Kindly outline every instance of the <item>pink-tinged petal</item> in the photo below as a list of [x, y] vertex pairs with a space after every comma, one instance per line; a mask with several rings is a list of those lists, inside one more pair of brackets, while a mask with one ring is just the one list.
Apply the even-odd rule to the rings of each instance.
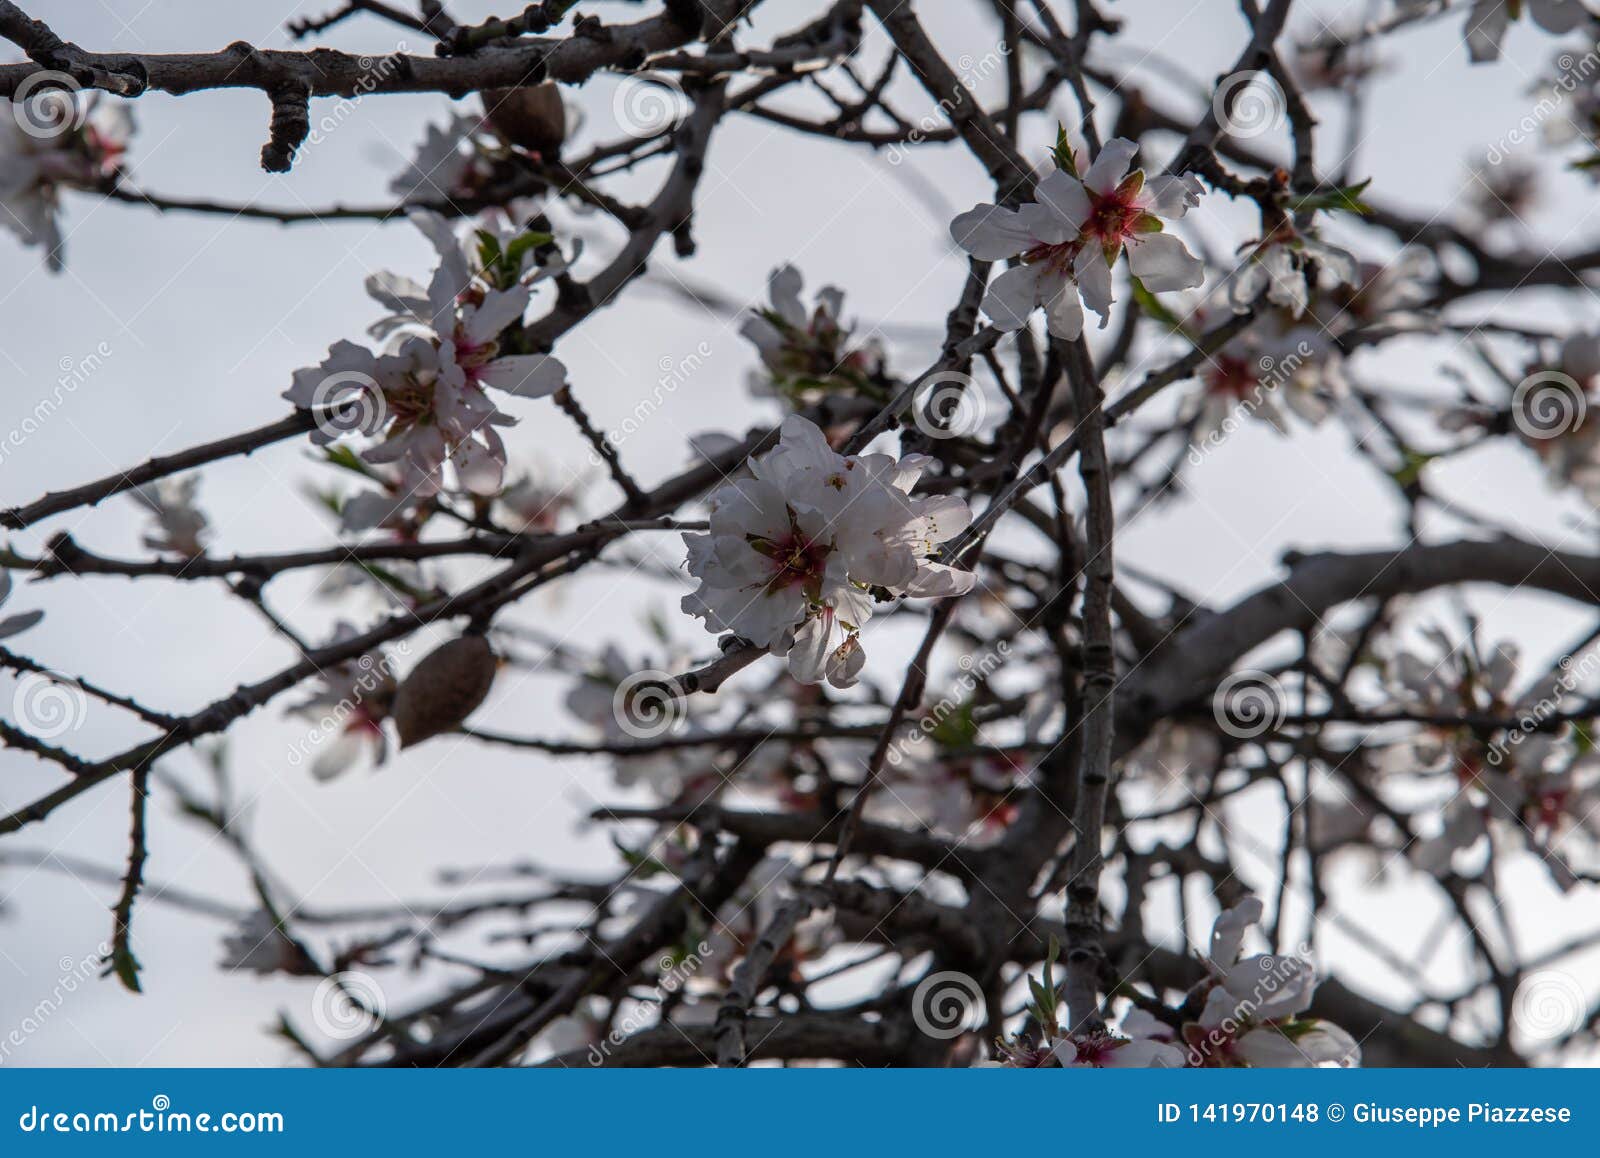
[[1019, 265], [1006, 270], [992, 281], [983, 300], [983, 308], [998, 329], [1009, 331], [1022, 328], [1037, 304], [1040, 275], [1036, 265]]
[[788, 653], [788, 663], [791, 675], [802, 682], [813, 684], [823, 682], [826, 677], [829, 658], [836, 645], [837, 625], [831, 610], [810, 616], [795, 632], [793, 643]]
[[366, 735], [358, 731], [344, 730], [333, 741], [321, 747], [312, 763], [310, 771], [316, 780], [324, 782], [334, 779], [360, 761], [368, 745]]
[[[1053, 236], [1038, 235], [1038, 240], [1058, 244], [1076, 237], [1091, 214], [1092, 206], [1082, 183], [1065, 171], [1055, 170], [1038, 183], [1035, 195], [1037, 204], [1055, 224], [1058, 232]], [[1037, 226], [1044, 222], [1029, 221]]]
[[412, 279], [386, 271], [381, 271], [367, 277], [365, 287], [370, 297], [394, 313], [408, 315], [425, 321], [428, 316], [428, 303], [425, 288]]
[[782, 350], [784, 340], [782, 334], [767, 318], [759, 315], [751, 315], [744, 320], [740, 327], [740, 334], [756, 345], [764, 360]]
[[819, 427], [810, 421], [798, 415], [791, 415], [785, 418], [780, 428], [780, 448], [788, 465], [794, 468], [827, 471], [838, 469], [842, 461], [839, 455], [833, 451]]
[[379, 370], [377, 358], [369, 349], [346, 340], [340, 340], [330, 347], [328, 354], [318, 366], [296, 370], [293, 375], [291, 388], [281, 396], [299, 408], [306, 409], [316, 405], [329, 405], [361, 390], [377, 381]]
[[550, 355], [518, 355], [494, 359], [479, 369], [477, 379], [481, 383], [523, 398], [539, 398], [548, 396], [567, 384], [567, 372], [563, 363]]
[[1231, 967], [1238, 961], [1245, 933], [1252, 926], [1260, 922], [1264, 913], [1264, 906], [1259, 898], [1250, 896], [1219, 914], [1214, 923], [1211, 937], [1210, 958], [1218, 968], [1225, 970]]
[[1048, 330], [1052, 335], [1071, 342], [1081, 336], [1084, 320], [1082, 305], [1077, 284], [1065, 278], [1055, 277], [1048, 280], [1041, 279], [1041, 291], [1053, 286], [1055, 290], [1047, 296], [1045, 303]]
[[1107, 196], [1114, 191], [1126, 176], [1131, 162], [1138, 149], [1136, 143], [1124, 138], [1115, 138], [1105, 144], [1083, 179], [1083, 183], [1089, 190]]
[[441, 263], [458, 263], [464, 270], [466, 258], [449, 222], [432, 209], [415, 208], [408, 211], [407, 216], [411, 223], [428, 239]]
[[526, 286], [518, 285], [508, 290], [489, 290], [482, 304], [465, 312], [463, 329], [467, 338], [475, 344], [481, 345], [493, 340], [507, 327], [520, 320], [527, 307], [531, 292]]
[[463, 487], [473, 494], [491, 496], [499, 493], [503, 484], [504, 461], [496, 457], [491, 450], [473, 440], [467, 440], [457, 444], [450, 457]]
[[951, 222], [950, 233], [957, 245], [979, 260], [993, 261], [1019, 255], [1032, 247], [1035, 242], [1024, 221], [1015, 211], [991, 204], [980, 204], [973, 209], [959, 215]]
[[751, 478], [738, 480], [719, 489], [716, 493], [712, 515], [715, 533], [773, 539], [785, 535], [789, 529], [789, 516], [784, 494], [770, 483]]
[[1267, 286], [1270, 279], [1268, 272], [1260, 262], [1249, 261], [1237, 271], [1229, 281], [1227, 289], [1227, 299], [1234, 313], [1248, 313], [1255, 300]]
[[1292, 1041], [1277, 1029], [1269, 1026], [1256, 1029], [1242, 1035], [1236, 1042], [1234, 1048], [1236, 1056], [1255, 1067], [1264, 1068], [1310, 1068], [1316, 1063]]
[[768, 278], [769, 295], [774, 311], [790, 325], [803, 330], [809, 319], [801, 300], [803, 285], [802, 275], [791, 265], [786, 264], [774, 270]]
[[1204, 190], [1198, 179], [1190, 174], [1179, 176], [1158, 176], [1147, 179], [1142, 192], [1136, 203], [1145, 210], [1167, 219], [1177, 219], [1183, 217], [1188, 209], [1197, 204]]
[[1099, 315], [1103, 326], [1114, 300], [1111, 269], [1099, 247], [1089, 246], [1080, 253], [1075, 263], [1075, 272], [1080, 292], [1085, 305]]
[[851, 634], [828, 657], [826, 668], [827, 683], [840, 691], [854, 687], [865, 664], [865, 653], [856, 634]]
[[1169, 234], [1156, 234], [1145, 237], [1129, 246], [1129, 262], [1134, 273], [1150, 292], [1171, 291], [1198, 287], [1204, 283], [1204, 263], [1188, 251], [1180, 239]]
[[961, 571], [943, 564], [923, 563], [918, 569], [913, 579], [903, 587], [906, 596], [926, 598], [963, 595], [972, 590], [977, 578], [972, 572]]
[[1106, 1068], [1183, 1068], [1185, 1061], [1185, 1052], [1177, 1046], [1149, 1040], [1129, 1042], [1108, 1051], [1103, 1055], [1101, 1065]]
[[972, 521], [972, 511], [966, 501], [955, 496], [946, 495], [930, 497], [922, 503], [918, 511], [925, 524], [926, 539], [934, 543], [945, 542], [964, 531]]

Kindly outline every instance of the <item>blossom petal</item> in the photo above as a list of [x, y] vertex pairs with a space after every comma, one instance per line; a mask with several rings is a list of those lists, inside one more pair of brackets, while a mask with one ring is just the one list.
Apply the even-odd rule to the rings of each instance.
[[1104, 195], [1112, 193], [1126, 176], [1131, 162], [1138, 149], [1137, 143], [1125, 138], [1115, 138], [1105, 144], [1084, 177], [1083, 184], [1091, 191]]
[[1038, 302], [1038, 292], [1040, 273], [1037, 266], [1024, 264], [1007, 269], [991, 282], [983, 301], [983, 308], [998, 329], [1008, 331], [1022, 328]]
[[804, 328], [807, 323], [807, 313], [801, 300], [803, 285], [802, 275], [792, 265], [786, 264], [772, 271], [768, 278], [769, 293], [774, 311], [788, 323], [797, 328]]
[[1179, 238], [1168, 234], [1149, 235], [1129, 247], [1130, 267], [1149, 291], [1159, 292], [1195, 288], [1204, 283], [1204, 263], [1190, 253]]
[[1035, 242], [1022, 217], [1015, 211], [993, 204], [981, 204], [955, 218], [949, 229], [956, 244], [978, 260], [993, 261], [1015, 256], [1029, 250]]
[[538, 398], [548, 396], [567, 385], [567, 371], [563, 363], [551, 355], [517, 355], [498, 358], [482, 366], [477, 373], [478, 381], [519, 397]]
[[1038, 239], [1056, 245], [1078, 235], [1091, 213], [1092, 206], [1082, 183], [1064, 170], [1055, 170], [1039, 182], [1035, 195], [1036, 203], [1046, 211], [1062, 231], [1059, 236], [1038, 235]]

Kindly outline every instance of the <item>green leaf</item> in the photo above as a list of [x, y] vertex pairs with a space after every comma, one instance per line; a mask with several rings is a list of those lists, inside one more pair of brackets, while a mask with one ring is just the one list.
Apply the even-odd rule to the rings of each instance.
[[520, 268], [524, 255], [544, 245], [551, 243], [555, 239], [551, 233], [539, 231], [526, 231], [513, 238], [506, 247], [503, 257], [504, 263], [515, 277]]
[[1390, 477], [1401, 487], [1411, 487], [1417, 483], [1424, 468], [1437, 456], [1411, 450], [1405, 450], [1402, 465], [1390, 472]]
[[1361, 200], [1360, 196], [1371, 183], [1371, 178], [1358, 184], [1290, 198], [1287, 207], [1294, 212], [1315, 210], [1344, 211], [1366, 216], [1373, 212], [1372, 207]]
[[1134, 299], [1141, 311], [1174, 331], [1181, 331], [1184, 327], [1178, 316], [1160, 302], [1152, 292], [1147, 289], [1137, 277], [1131, 277]]
[[1053, 150], [1053, 159], [1058, 169], [1065, 171], [1074, 177], [1078, 177], [1078, 173], [1073, 155], [1072, 147], [1064, 124], [1058, 123], [1058, 133], [1056, 143]]

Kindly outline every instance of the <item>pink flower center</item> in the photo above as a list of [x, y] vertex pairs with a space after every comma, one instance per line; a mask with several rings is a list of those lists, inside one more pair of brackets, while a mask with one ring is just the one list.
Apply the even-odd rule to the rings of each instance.
[[1043, 263], [1054, 273], [1065, 276], [1070, 274], [1081, 251], [1091, 244], [1100, 248], [1108, 264], [1114, 263], [1124, 244], [1145, 233], [1158, 232], [1161, 227], [1159, 220], [1136, 203], [1144, 182], [1143, 171], [1136, 171], [1108, 195], [1085, 189], [1090, 202], [1090, 212], [1077, 237], [1061, 243], [1040, 243], [1023, 254], [1024, 263]]
[[819, 594], [822, 577], [832, 548], [830, 544], [813, 541], [791, 523], [790, 531], [779, 539], [751, 539], [752, 548], [768, 558], [772, 573], [765, 585], [768, 592], [775, 592], [799, 585], [811, 595]]

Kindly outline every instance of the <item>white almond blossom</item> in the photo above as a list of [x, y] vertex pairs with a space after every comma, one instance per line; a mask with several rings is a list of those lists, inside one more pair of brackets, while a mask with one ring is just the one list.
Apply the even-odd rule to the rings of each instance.
[[42, 247], [51, 271], [62, 269], [63, 241], [59, 216], [62, 189], [92, 190], [113, 183], [122, 170], [124, 154], [135, 125], [125, 102], [101, 99], [97, 93], [85, 98], [62, 91], [37, 91], [21, 106], [0, 97], [0, 220], [24, 245]]
[[974, 576], [930, 560], [938, 546], [967, 527], [971, 514], [964, 500], [951, 496], [911, 497], [912, 488], [931, 460], [916, 454], [897, 461], [885, 453], [843, 457], [832, 450], [819, 428], [800, 416], [791, 416], [782, 423], [779, 445], [749, 463], [750, 477], [727, 483], [710, 497], [710, 533], [685, 535], [689, 573], [702, 584], [683, 600], [683, 610], [704, 620], [711, 631], [730, 631], [789, 660], [790, 673], [803, 682], [827, 681], [840, 689], [853, 685], [865, 661], [857, 633], [873, 613], [874, 587], [902, 597], [958, 596], [973, 588]]
[[1315, 1067], [1327, 1064], [1350, 1066], [1360, 1065], [1360, 1046], [1342, 1029], [1324, 1020], [1305, 1017], [1318, 980], [1311, 964], [1300, 957], [1267, 954], [1240, 957], [1245, 936], [1263, 917], [1262, 901], [1253, 896], [1220, 913], [1214, 925], [1207, 965], [1211, 983], [1198, 1021], [1183, 1026], [1189, 1065], [1204, 1067]]
[[1237, 313], [1247, 312], [1264, 289], [1269, 302], [1285, 307], [1295, 319], [1304, 314], [1316, 287], [1309, 275], [1310, 266], [1327, 275], [1334, 285], [1356, 283], [1359, 266], [1356, 258], [1346, 250], [1322, 241], [1308, 229], [1297, 229], [1286, 220], [1263, 239], [1248, 244], [1246, 260], [1230, 279], [1228, 293], [1230, 305]]
[[[367, 279], [368, 293], [392, 312], [371, 328], [374, 335], [388, 339], [388, 351], [381, 355], [350, 341], [336, 342], [320, 365], [297, 371], [285, 398], [301, 408], [353, 407], [360, 416], [353, 430], [365, 435], [386, 434], [360, 456], [369, 463], [398, 463], [405, 492], [422, 499], [446, 489], [445, 465], [451, 465], [461, 488], [478, 495], [496, 495], [502, 488], [507, 453], [496, 428], [517, 421], [497, 408], [484, 387], [527, 398], [545, 397], [566, 385], [565, 365], [549, 354], [501, 354], [506, 334], [519, 324], [529, 300], [530, 288], [520, 281], [499, 289], [474, 267], [446, 221], [430, 211], [414, 210], [409, 216], [434, 245], [440, 263], [427, 288], [403, 276], [382, 272]], [[346, 431], [325, 422], [312, 435], [313, 443], [326, 444]]]
[[1472, 63], [1492, 62], [1500, 58], [1504, 39], [1511, 21], [1527, 11], [1533, 23], [1549, 33], [1566, 34], [1595, 18], [1579, 0], [1474, 0], [1469, 11], [1465, 28], [1465, 38]]
[[512, 529], [522, 533], [548, 534], [557, 531], [569, 517], [582, 511], [582, 479], [575, 478], [561, 485], [525, 474], [505, 489], [498, 497], [502, 520]]
[[[291, 714], [314, 722], [308, 746], [318, 749], [310, 770], [318, 781], [330, 780], [361, 761], [369, 751], [378, 767], [387, 759], [388, 746], [382, 723], [388, 717], [396, 687], [391, 661], [386, 652], [379, 649], [322, 669], [314, 694], [289, 709]], [[355, 637], [359, 633], [351, 623], [340, 621], [324, 646], [333, 646]]]
[[219, 964], [221, 969], [266, 975], [280, 972], [293, 975], [317, 976], [320, 972], [304, 947], [286, 932], [274, 917], [264, 909], [257, 909], [237, 925], [222, 941], [223, 957]]
[[813, 306], [809, 311], [802, 302], [803, 280], [798, 270], [787, 264], [772, 271], [768, 279], [770, 306], [753, 310], [740, 327], [740, 333], [756, 346], [767, 373], [752, 375], [751, 390], [758, 396], [780, 396], [800, 406], [831, 390], [844, 389], [881, 393], [874, 383], [883, 373], [883, 353], [875, 342], [852, 343], [852, 329], [842, 322], [844, 291], [827, 285], [816, 292]]
[[952, 238], [973, 257], [987, 262], [1017, 257], [1020, 262], [993, 279], [982, 306], [997, 328], [1019, 330], [1036, 307], [1044, 306], [1050, 333], [1070, 341], [1080, 336], [1083, 326], [1082, 304], [1099, 314], [1104, 327], [1113, 301], [1112, 267], [1126, 248], [1132, 273], [1153, 293], [1195, 288], [1204, 281], [1204, 266], [1176, 236], [1165, 233], [1162, 219], [1177, 220], [1197, 202], [1204, 189], [1193, 175], [1149, 177], [1129, 167], [1138, 145], [1121, 137], [1108, 142], [1081, 179], [1073, 172], [1058, 168], [1037, 183], [1035, 200], [1015, 210], [993, 204], [981, 204], [955, 218], [951, 225]]
[[182, 479], [163, 479], [151, 484], [132, 488], [129, 493], [155, 518], [157, 532], [143, 536], [142, 544], [152, 550], [175, 553], [186, 558], [197, 558], [203, 554], [208, 520], [194, 503], [200, 476], [192, 474]]
[[448, 203], [456, 199], [469, 199], [475, 197], [490, 174], [491, 167], [479, 154], [471, 136], [480, 126], [480, 118], [472, 115], [453, 116], [442, 126], [428, 124], [415, 154], [406, 167], [390, 184], [390, 191], [399, 195], [404, 202]]

